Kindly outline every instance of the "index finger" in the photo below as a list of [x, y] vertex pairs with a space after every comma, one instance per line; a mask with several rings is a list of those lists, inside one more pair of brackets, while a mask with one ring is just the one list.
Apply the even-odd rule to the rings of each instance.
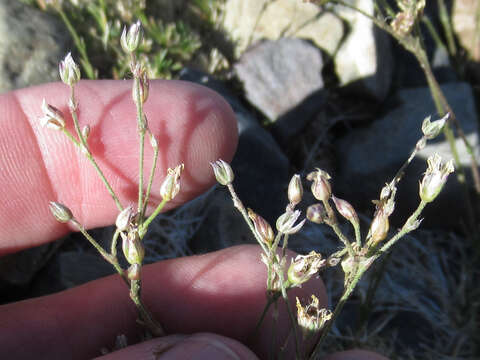
[[[0, 204], [0, 255], [53, 240], [69, 231], [68, 227], [55, 221], [48, 208], [49, 201], [59, 201], [68, 206], [80, 222], [87, 228], [107, 225], [113, 222], [118, 211], [95, 170], [84, 156], [62, 133], [41, 127], [38, 120], [41, 115], [41, 104], [43, 97], [49, 103], [59, 108], [67, 115], [68, 88], [59, 82], [21, 90], [0, 96], [0, 108], [4, 110], [0, 123], [0, 185], [3, 190], [4, 197]], [[159, 142], [160, 153], [157, 174], [152, 187], [153, 200], [159, 201], [158, 189], [167, 169], [184, 162], [185, 168], [181, 182], [181, 191], [171, 206], [189, 200], [209, 187], [214, 179], [208, 163], [221, 157], [229, 161], [233, 155], [237, 141], [237, 130], [234, 115], [227, 103], [214, 92], [198, 85], [179, 81], [158, 81], [151, 82], [149, 98], [144, 109], [152, 132]], [[138, 195], [138, 143], [135, 107], [131, 99], [131, 81], [81, 81], [75, 88], [79, 105], [80, 125], [90, 125], [89, 145], [94, 156], [123, 204], [135, 202]], [[153, 153], [147, 142], [145, 148], [145, 172], [147, 177]]]

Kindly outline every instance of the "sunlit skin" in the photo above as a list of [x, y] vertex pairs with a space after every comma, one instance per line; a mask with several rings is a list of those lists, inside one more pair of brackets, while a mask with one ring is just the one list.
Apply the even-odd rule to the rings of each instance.
[[[162, 353], [162, 359], [200, 358], [219, 359], [246, 359], [265, 358], [270, 348], [272, 321], [266, 321], [258, 334], [252, 336], [257, 319], [265, 303], [265, 266], [259, 261], [260, 248], [255, 246], [239, 246], [204, 255], [164, 261], [143, 268], [144, 301], [169, 334], [178, 334], [142, 343], [105, 355], [105, 359], [151, 359], [154, 353]], [[0, 256], [53, 241], [71, 231], [70, 225], [57, 222], [49, 211], [49, 201], [58, 201], [68, 205], [76, 218], [88, 229], [115, 223], [118, 210], [95, 172], [81, 152], [77, 151], [60, 132], [40, 127], [42, 98], [66, 113], [67, 129], [72, 127], [67, 105], [68, 88], [59, 82], [0, 95], [0, 144], [0, 181], [4, 196], [0, 204]], [[0, 306], [0, 358], [23, 359], [84, 359], [100, 356], [100, 348], [111, 348], [117, 334], [125, 334], [132, 345], [137, 343], [140, 326], [136, 324], [135, 306], [130, 301], [127, 288], [118, 275], [97, 280], [57, 294]], [[236, 120], [230, 108], [223, 99], [211, 91], [190, 83], [170, 81], [152, 81], [145, 109], [151, 131], [156, 135], [160, 147], [159, 172], [152, 188], [159, 189], [168, 167], [185, 164], [181, 179], [181, 191], [168, 207], [176, 206], [207, 190], [215, 181], [209, 163], [218, 159], [231, 160], [237, 144]], [[89, 146], [125, 206], [135, 202], [137, 194], [136, 176], [138, 167], [135, 108], [131, 100], [131, 81], [81, 81], [76, 87], [81, 125], [90, 125]], [[306, 300], [313, 292], [325, 306], [327, 297], [321, 280], [316, 280], [290, 294]], [[332, 355], [327, 360], [386, 360], [379, 355], [358, 351]], [[286, 337], [289, 319], [282, 310], [277, 331], [280, 339]], [[154, 203], [161, 200], [157, 190], [152, 193]], [[150, 163], [152, 152], [146, 149], [146, 164]]]

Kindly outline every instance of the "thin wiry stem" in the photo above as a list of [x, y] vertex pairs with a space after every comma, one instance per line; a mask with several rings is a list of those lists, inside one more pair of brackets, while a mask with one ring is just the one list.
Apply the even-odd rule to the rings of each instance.
[[[92, 164], [103, 183], [107, 189], [108, 192], [117, 206], [118, 210], [120, 211], [124, 210], [122, 204], [115, 193], [115, 192], [100, 168], [94, 158], [91, 152], [81, 143], [76, 139], [71, 132], [64, 128], [62, 131], [85, 155]], [[72, 118], [76, 119], [76, 113], [72, 112]], [[78, 120], [74, 120], [74, 122], [77, 121], [78, 123]]]
[[[153, 181], [155, 174], [158, 157], [159, 153], [159, 149], [158, 146], [154, 146], [154, 152], [151, 170], [150, 173], [149, 179], [146, 192], [145, 191], [144, 203], [140, 218], [143, 218], [145, 214], [147, 208], [153, 182]], [[150, 135], [153, 137], [153, 134]]]

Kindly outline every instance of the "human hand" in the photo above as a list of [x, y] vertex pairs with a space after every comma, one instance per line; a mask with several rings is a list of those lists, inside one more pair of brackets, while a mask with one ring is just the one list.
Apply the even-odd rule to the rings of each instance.
[[[173, 335], [144, 342], [104, 356], [105, 359], [141, 359], [145, 358], [180, 359], [254, 359], [256, 354], [263, 359], [269, 351], [273, 322], [266, 321], [257, 336], [252, 336], [256, 323], [265, 303], [265, 270], [259, 259], [260, 250], [254, 246], [242, 246], [204, 255], [165, 261], [143, 267], [143, 296], [147, 306], [170, 334], [194, 334], [190, 335]], [[48, 208], [49, 201], [59, 201], [67, 205], [78, 220], [88, 228], [113, 224], [118, 211], [94, 170], [85, 158], [59, 133], [41, 128], [37, 118], [41, 115], [40, 105], [43, 98], [68, 114], [66, 103], [68, 89], [62, 84], [56, 83], [30, 88], [0, 96], [0, 108], [4, 111], [0, 123], [0, 181], [4, 195], [0, 208], [0, 256], [54, 240], [72, 230], [54, 220]], [[27, 359], [83, 359], [98, 356], [101, 348], [112, 346], [117, 335], [124, 334], [132, 342], [136, 341], [139, 327], [136, 323], [136, 311], [119, 276], [111, 276], [53, 295], [0, 306], [0, 358]], [[164, 175], [166, 168], [185, 163], [180, 192], [170, 206], [175, 206], [201, 193], [215, 181], [208, 162], [221, 158], [228, 160], [232, 158], [237, 143], [237, 131], [233, 113], [222, 99], [207, 89], [184, 82], [152, 81], [149, 101], [144, 105], [151, 131], [158, 137], [160, 148], [159, 168]], [[83, 81], [76, 88], [81, 123], [88, 122], [91, 127], [89, 142], [91, 150], [123, 202], [134, 202], [136, 198], [137, 146], [135, 110], [130, 97], [131, 84], [126, 81]], [[291, 294], [306, 298], [313, 292], [325, 305], [326, 299], [325, 289], [320, 280]], [[351, 353], [331, 355], [328, 360], [370, 359], [380, 360], [385, 358], [369, 353]], [[288, 326], [286, 314], [281, 312], [277, 333], [281, 339], [286, 337]], [[158, 189], [162, 180], [160, 175], [155, 181], [153, 189]], [[146, 152], [146, 164], [151, 154]]]

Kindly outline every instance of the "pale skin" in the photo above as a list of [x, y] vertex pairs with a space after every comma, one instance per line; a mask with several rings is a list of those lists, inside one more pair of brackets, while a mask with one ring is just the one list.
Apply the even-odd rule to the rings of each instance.
[[[272, 321], [266, 322], [258, 335], [251, 335], [265, 302], [265, 267], [259, 260], [260, 249], [255, 246], [240, 246], [204, 255], [165, 261], [144, 267], [144, 301], [169, 334], [177, 334], [136, 344], [140, 327], [136, 324], [135, 309], [128, 296], [128, 291], [119, 276], [108, 277], [56, 294], [0, 306], [0, 358], [25, 359], [84, 359], [100, 356], [100, 348], [112, 346], [116, 335], [125, 334], [133, 346], [105, 355], [104, 359], [248, 359], [265, 358], [270, 346]], [[4, 196], [0, 204], [0, 256], [52, 241], [73, 230], [68, 225], [57, 223], [48, 210], [48, 201], [59, 201], [69, 206], [77, 219], [88, 229], [113, 223], [118, 211], [93, 168], [61, 133], [39, 127], [42, 99], [68, 113], [66, 103], [68, 88], [59, 82], [0, 95], [0, 144], [0, 183]], [[236, 121], [230, 108], [218, 95], [200, 86], [182, 82], [153, 81], [145, 108], [151, 131], [156, 135], [160, 145], [159, 172], [152, 189], [158, 189], [167, 168], [183, 162], [185, 167], [181, 182], [181, 192], [169, 207], [177, 206], [201, 193], [213, 184], [214, 180], [209, 162], [219, 159], [231, 160], [237, 144]], [[79, 83], [77, 90], [81, 125], [89, 124], [91, 128], [89, 143], [92, 151], [125, 206], [136, 200], [137, 147], [135, 110], [130, 97], [130, 81], [91, 81]], [[386, 360], [382, 356], [368, 352], [351, 351], [328, 356], [327, 360]], [[325, 304], [326, 298], [325, 289], [320, 279], [292, 294], [307, 300], [312, 292]], [[278, 329], [287, 329], [288, 316], [281, 312]], [[146, 169], [152, 154], [149, 148], [146, 152]], [[153, 191], [154, 201], [159, 201], [158, 191]], [[285, 330], [278, 330], [281, 338], [285, 336]]]

